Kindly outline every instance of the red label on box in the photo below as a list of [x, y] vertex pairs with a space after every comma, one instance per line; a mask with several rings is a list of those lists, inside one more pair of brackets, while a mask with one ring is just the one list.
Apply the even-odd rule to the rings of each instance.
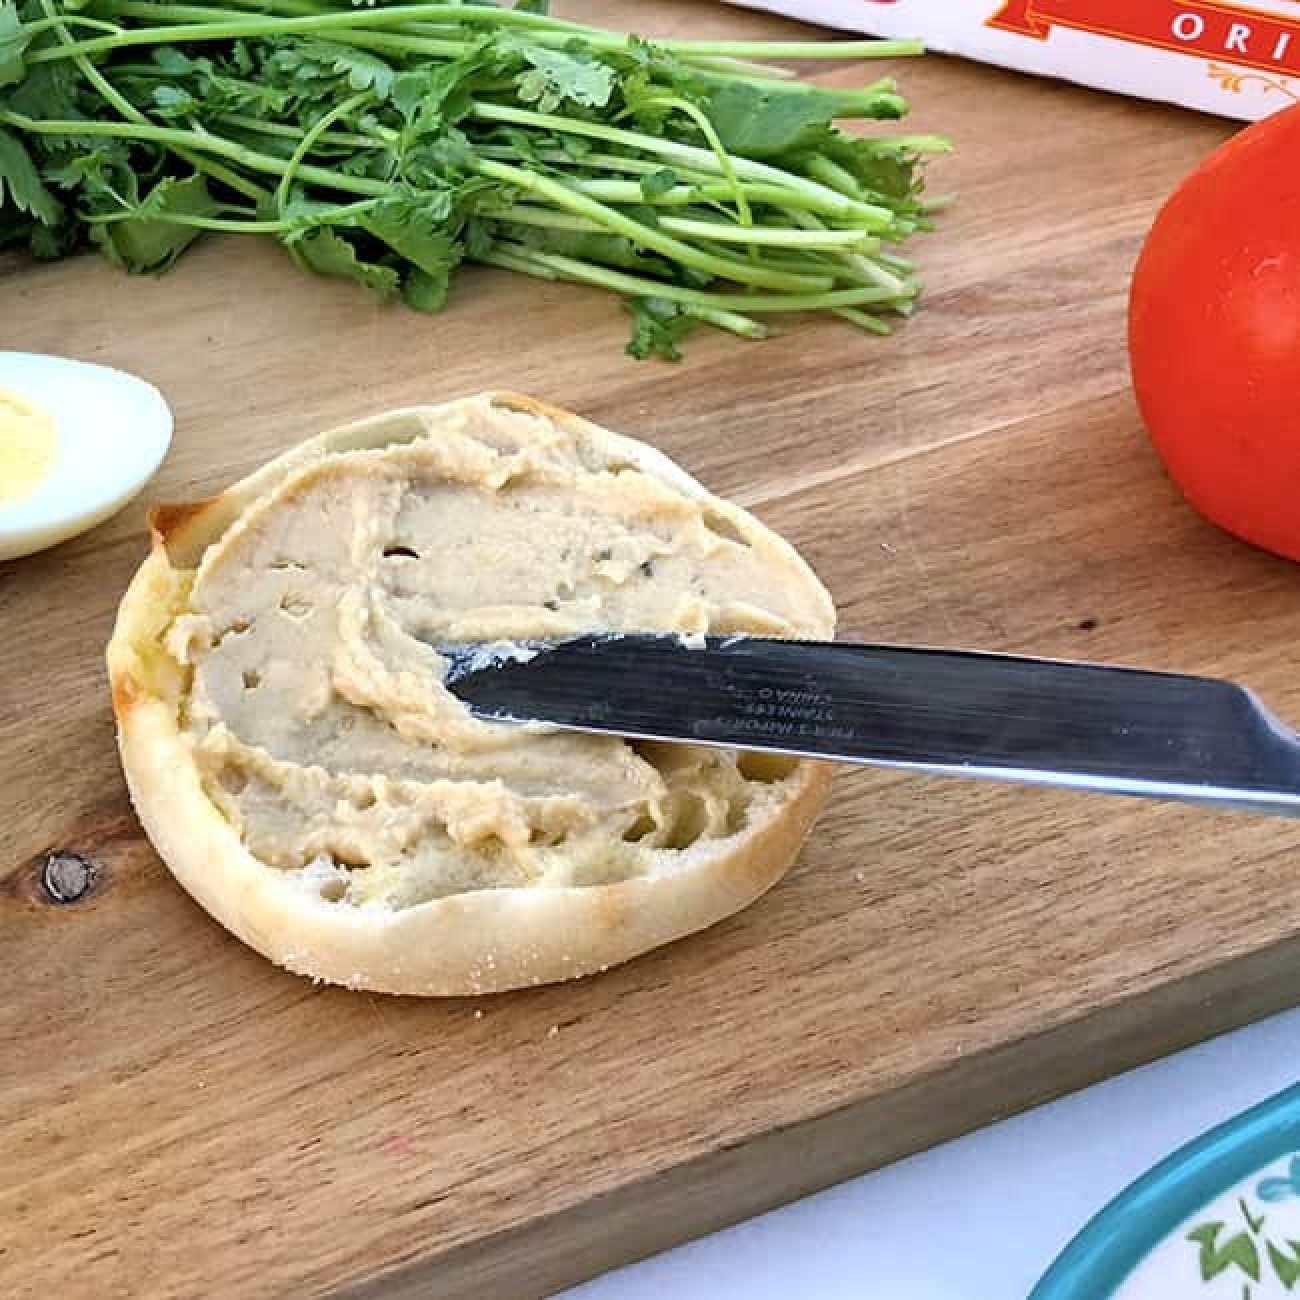
[[1240, 6], [1207, 2], [1176, 3], [1170, 0], [1012, 0], [986, 21], [988, 26], [1045, 41], [1053, 26], [1062, 26], [1137, 44], [1219, 59], [1242, 66], [1300, 74], [1300, 17], [1294, 20]]

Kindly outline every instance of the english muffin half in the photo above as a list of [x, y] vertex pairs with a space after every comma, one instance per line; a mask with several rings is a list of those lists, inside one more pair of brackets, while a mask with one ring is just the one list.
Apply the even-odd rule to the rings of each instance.
[[789, 545], [745, 512], [713, 496], [655, 449], [521, 397], [497, 392], [439, 406], [396, 411], [312, 438], [207, 502], [155, 511], [152, 550], [124, 596], [107, 656], [123, 766], [140, 822], [175, 877], [212, 916], [250, 946], [291, 971], [358, 989], [421, 995], [471, 995], [585, 975], [707, 926], [745, 906], [782, 876], [827, 795], [827, 765], [477, 721], [444, 687], [439, 644], [564, 636], [600, 630], [742, 633], [827, 639], [834, 631], [834, 607], [818, 579]]

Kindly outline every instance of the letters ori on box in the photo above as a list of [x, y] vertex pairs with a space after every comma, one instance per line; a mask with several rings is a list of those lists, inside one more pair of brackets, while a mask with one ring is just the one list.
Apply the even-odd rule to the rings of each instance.
[[1300, 100], [1300, 0], [1257, 0], [1250, 5], [1210, 0], [944, 0], [735, 0], [740, 3], [831, 26], [888, 37], [919, 36], [932, 49], [1130, 95], [1164, 101], [1240, 119], [1256, 119]]

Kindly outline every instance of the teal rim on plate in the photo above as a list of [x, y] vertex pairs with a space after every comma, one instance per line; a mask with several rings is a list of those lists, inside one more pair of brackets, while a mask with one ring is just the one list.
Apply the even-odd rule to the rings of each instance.
[[1300, 1153], [1300, 1083], [1281, 1092], [1200, 1136], [1157, 1164], [1100, 1210], [1065, 1248], [1031, 1292], [1028, 1300], [1106, 1300], [1123, 1284], [1156, 1247], [1205, 1206], [1278, 1160]]

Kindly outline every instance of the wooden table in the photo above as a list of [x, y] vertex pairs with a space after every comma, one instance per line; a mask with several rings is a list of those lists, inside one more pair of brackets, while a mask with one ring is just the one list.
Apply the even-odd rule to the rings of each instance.
[[[0, 772], [7, 806], [0, 860], [0, 946], [8, 976], [0, 1027], [0, 1296], [515, 1295], [554, 1287], [746, 1215], [1290, 1003], [1300, 985], [1299, 834], [1287, 823], [1072, 794], [854, 772], [840, 779], [829, 813], [788, 880], [739, 918], [596, 979], [476, 1002], [383, 999], [314, 986], [273, 968], [211, 923], [165, 873], [130, 814], [115, 756], [100, 656], [117, 598], [145, 550], [140, 502], [89, 535], [0, 571]], [[929, 290], [925, 311], [888, 341], [815, 321], [763, 345], [699, 336], [678, 368], [624, 358], [625, 318], [605, 294], [468, 271], [440, 318], [375, 305], [352, 286], [302, 276], [273, 244], [211, 240], [163, 279], [128, 278], [91, 257], [55, 266], [2, 263], [0, 344], [117, 363], [157, 382], [175, 406], [178, 436], [149, 500], [209, 494], [307, 433], [376, 409], [507, 385], [659, 444], [710, 486], [752, 508], [801, 547], [839, 600], [844, 635], [1139, 662], [1238, 677], [1299, 718], [1297, 569], [1221, 536], [1183, 505], [1148, 450], [1127, 385], [1123, 315], [1129, 266], [1161, 197], [1229, 128], [1185, 113], [936, 58], [898, 68], [920, 129], [952, 130], [960, 152], [934, 169], [936, 189], [959, 188], [961, 202], [920, 250]], [[794, 34], [794, 26], [755, 14], [663, 1], [568, 7], [655, 33]], [[99, 865], [94, 889], [77, 904], [55, 905], [40, 883], [48, 850], [83, 851]], [[818, 74], [849, 85], [864, 76], [852, 68]]]

